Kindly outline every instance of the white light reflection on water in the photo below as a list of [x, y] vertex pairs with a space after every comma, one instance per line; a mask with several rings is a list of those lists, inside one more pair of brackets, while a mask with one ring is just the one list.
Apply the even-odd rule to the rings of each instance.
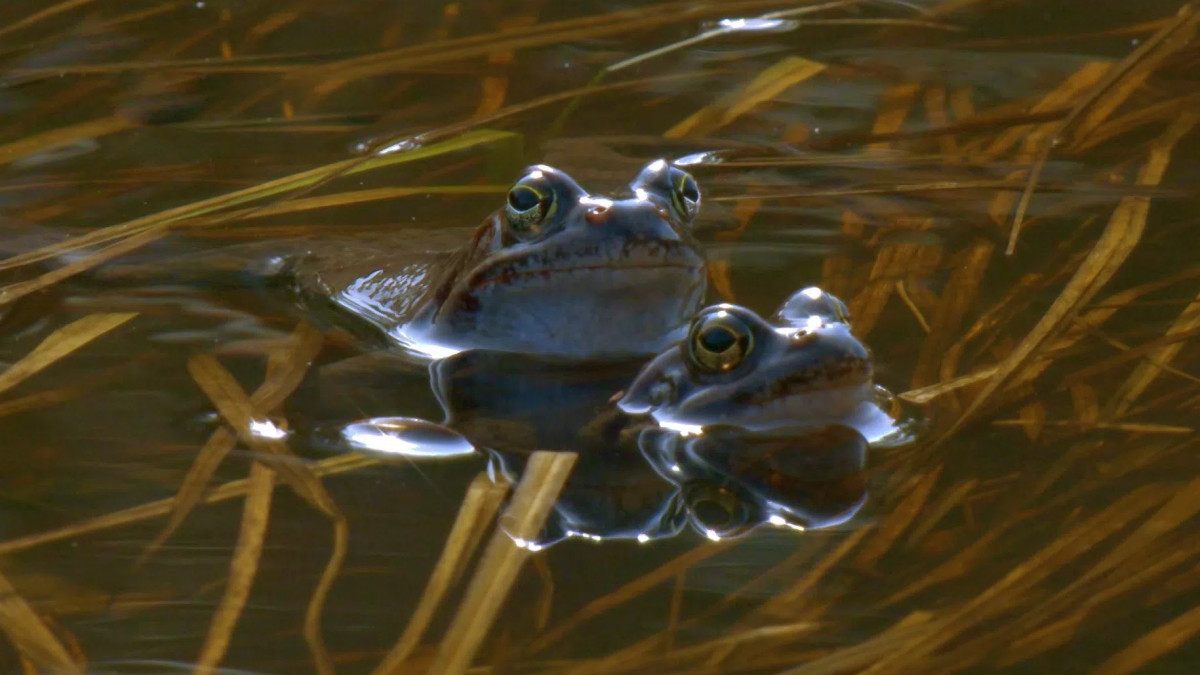
[[466, 456], [475, 454], [475, 447], [458, 433], [442, 425], [415, 418], [397, 417], [382, 417], [357, 421], [344, 426], [340, 433], [341, 439], [349, 449], [403, 457], [429, 459], [442, 459]]

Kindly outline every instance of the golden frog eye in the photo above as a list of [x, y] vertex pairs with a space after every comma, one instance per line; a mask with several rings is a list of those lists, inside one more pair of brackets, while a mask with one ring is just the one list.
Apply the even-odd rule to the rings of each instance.
[[693, 364], [703, 371], [717, 373], [730, 371], [742, 364], [753, 348], [753, 337], [749, 326], [740, 318], [727, 310], [720, 309], [703, 314], [694, 321], [688, 335], [688, 355]]
[[512, 230], [520, 237], [536, 235], [548, 220], [554, 205], [554, 192], [551, 187], [533, 177], [526, 177], [513, 186], [509, 191], [505, 208], [507, 220]]
[[698, 185], [692, 176], [688, 173], [675, 167], [671, 167], [672, 201], [677, 211], [689, 220], [694, 219], [698, 211], [701, 197]]

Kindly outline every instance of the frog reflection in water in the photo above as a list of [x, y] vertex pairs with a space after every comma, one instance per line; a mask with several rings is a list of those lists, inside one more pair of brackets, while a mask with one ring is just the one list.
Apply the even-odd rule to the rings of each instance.
[[363, 256], [360, 247], [312, 252], [293, 267], [294, 279], [305, 294], [329, 297], [337, 309], [367, 321], [409, 351], [439, 358], [467, 348], [581, 356], [655, 353], [677, 338], [702, 301], [705, 293], [704, 255], [690, 231], [700, 203], [700, 192], [692, 176], [660, 159], [646, 166], [630, 185], [632, 198], [615, 200], [590, 195], [563, 172], [547, 166], [532, 167], [509, 191], [506, 204], [477, 229], [466, 245], [434, 262], [405, 260], [401, 255], [381, 262], [378, 255]]
[[[775, 328], [747, 309], [727, 305], [707, 309], [691, 323], [688, 339], [643, 366], [633, 362], [567, 361], [485, 351], [466, 351], [431, 366], [432, 384], [446, 415], [445, 423], [490, 452], [490, 469], [516, 480], [530, 449], [557, 448], [578, 452], [578, 462], [537, 545], [547, 545], [570, 535], [590, 539], [635, 538], [641, 541], [673, 535], [689, 524], [709, 538], [739, 535], [763, 523], [796, 528], [827, 527], [849, 519], [865, 500], [866, 433], [884, 439], [883, 426], [895, 432], [895, 422], [876, 405], [869, 354], [847, 330], [844, 304], [814, 289], [805, 289], [781, 308]], [[687, 374], [677, 372], [694, 344], [707, 350]], [[675, 374], [674, 388], [650, 397], [646, 390], [661, 386], [665, 373]], [[618, 407], [605, 407], [605, 401], [628, 384]], [[717, 326], [730, 332], [728, 336], [707, 334]]]

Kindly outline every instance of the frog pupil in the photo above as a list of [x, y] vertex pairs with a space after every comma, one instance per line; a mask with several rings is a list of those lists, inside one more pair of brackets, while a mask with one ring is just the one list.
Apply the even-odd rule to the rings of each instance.
[[713, 499], [705, 499], [700, 501], [692, 506], [693, 511], [698, 519], [707, 525], [715, 527], [722, 527], [728, 525], [732, 519], [733, 515], [725, 505]]
[[697, 202], [700, 198], [698, 187], [694, 180], [689, 176], [684, 179], [681, 189], [682, 194], [685, 199], [692, 202]]
[[528, 211], [538, 206], [541, 200], [539, 195], [532, 189], [524, 186], [520, 186], [510, 191], [508, 198], [509, 205], [517, 212], [523, 212]]
[[700, 344], [707, 351], [718, 354], [726, 352], [736, 344], [737, 338], [729, 329], [722, 327], [712, 327], [702, 332], [700, 336]]

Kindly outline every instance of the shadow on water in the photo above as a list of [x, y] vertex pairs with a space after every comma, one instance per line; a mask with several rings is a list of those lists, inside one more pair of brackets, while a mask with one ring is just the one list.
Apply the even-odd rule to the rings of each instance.
[[[7, 672], [383, 672], [1192, 673], [1199, 654], [1196, 424], [1200, 271], [1195, 262], [1200, 7], [1185, 2], [1081, 3], [1064, 0], [828, 0], [321, 3], [298, 0], [103, 3], [10, 1], [0, 6], [0, 624], [0, 666]], [[488, 226], [552, 223], [544, 192], [505, 197], [526, 165], [553, 165], [594, 194], [577, 200], [576, 223], [603, 223], [615, 203], [677, 225], [681, 213], [706, 255], [707, 294], [686, 307], [734, 303], [634, 357], [567, 361], [471, 350], [431, 363], [395, 354], [378, 332], [321, 303], [333, 271], [298, 289], [295, 260], [390, 264], [457, 248]], [[618, 341], [657, 297], [598, 279], [594, 317], [570, 303], [574, 334]], [[794, 342], [823, 358], [802, 376], [741, 390], [721, 378], [781, 356]], [[548, 324], [565, 285], [548, 283], [498, 315]], [[844, 400], [909, 421], [895, 443], [874, 443]], [[761, 429], [738, 415], [799, 388], [820, 391]], [[846, 302], [821, 311], [769, 312], [813, 285]], [[403, 269], [413, 283], [459, 281], [452, 261]], [[628, 182], [659, 157], [665, 183]], [[461, 292], [468, 316], [488, 297]]]

